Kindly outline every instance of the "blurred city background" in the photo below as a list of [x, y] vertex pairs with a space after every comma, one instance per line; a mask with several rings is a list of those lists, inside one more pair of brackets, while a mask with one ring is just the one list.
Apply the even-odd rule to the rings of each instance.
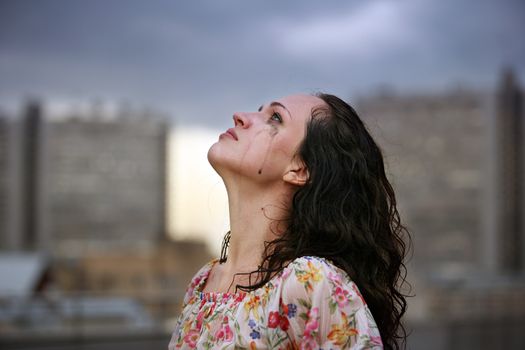
[[228, 227], [227, 204], [221, 181], [208, 164], [205, 153], [221, 132], [232, 125], [232, 112], [254, 110], [264, 102], [292, 93], [324, 91], [338, 95], [353, 104], [384, 151], [387, 173], [396, 191], [401, 215], [413, 238], [413, 250], [408, 264], [409, 308], [405, 320], [409, 349], [525, 349], [525, 124], [524, 120], [525, 48], [525, 2], [517, 0], [399, 1], [248, 2], [230, 1], [175, 2], [171, 1], [0, 1], [0, 349], [166, 349], [188, 280], [204, 263], [219, 255], [219, 245]]

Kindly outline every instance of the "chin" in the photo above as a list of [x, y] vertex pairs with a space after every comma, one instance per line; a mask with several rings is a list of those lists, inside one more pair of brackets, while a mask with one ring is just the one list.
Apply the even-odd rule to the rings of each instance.
[[219, 142], [217, 142], [212, 145], [208, 151], [207, 156], [208, 161], [209, 163], [216, 172], [217, 172], [220, 176], [222, 171], [225, 167], [228, 162], [226, 161], [225, 156], [222, 151]]
[[218, 143], [214, 143], [209, 149], [207, 155], [207, 157], [208, 161], [212, 167], [216, 170], [216, 165], [215, 165], [217, 161], [217, 153], [218, 153], [216, 149], [218, 145]]

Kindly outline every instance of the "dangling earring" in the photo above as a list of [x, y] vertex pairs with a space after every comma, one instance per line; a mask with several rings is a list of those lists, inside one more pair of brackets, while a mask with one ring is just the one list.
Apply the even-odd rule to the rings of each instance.
[[221, 264], [227, 261], [227, 251], [229, 246], [229, 242], [231, 237], [231, 231], [228, 231], [225, 235], [223, 240], [219, 262]]

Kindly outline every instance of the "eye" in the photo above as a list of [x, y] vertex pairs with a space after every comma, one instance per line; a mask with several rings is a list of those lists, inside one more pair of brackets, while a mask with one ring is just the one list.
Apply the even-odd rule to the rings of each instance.
[[276, 112], [274, 112], [270, 118], [270, 120], [280, 123], [282, 123], [282, 118], [280, 114]]

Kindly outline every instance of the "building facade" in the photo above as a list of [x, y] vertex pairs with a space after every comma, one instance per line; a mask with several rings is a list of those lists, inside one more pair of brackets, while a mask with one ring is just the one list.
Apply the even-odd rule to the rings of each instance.
[[444, 93], [429, 95], [407, 95], [383, 94], [359, 100], [357, 109], [382, 149], [385, 159], [387, 174], [395, 189], [401, 216], [411, 233], [414, 246], [413, 268], [426, 277], [431, 274], [460, 275], [479, 265], [483, 258], [480, 254], [483, 242], [483, 230], [481, 218], [486, 184], [486, 165], [488, 158], [488, 137], [489, 106], [487, 97], [478, 93], [461, 89]]
[[[157, 116], [140, 114], [108, 115], [94, 113], [81, 115], [55, 116], [46, 115], [38, 103], [33, 102], [28, 105], [21, 118], [11, 122], [9, 147], [2, 147], [0, 161], [5, 163], [0, 180], [2, 188], [16, 192], [4, 201], [14, 214], [12, 220], [19, 224], [8, 223], [7, 215], [0, 213], [2, 227], [11, 227], [2, 234], [2, 247], [9, 250], [33, 250], [46, 251], [53, 255], [73, 255], [92, 250], [142, 248], [154, 247], [166, 233], [166, 149], [168, 124], [166, 120]], [[0, 134], [5, 135], [5, 127], [3, 122], [0, 126]], [[7, 144], [6, 137], [0, 137], [0, 142]], [[8, 165], [6, 155], [11, 151]]]
[[494, 92], [482, 93], [461, 89], [440, 94], [424, 95], [412, 95], [380, 94], [359, 100], [357, 109], [384, 152], [387, 174], [395, 189], [401, 216], [412, 235], [413, 251], [408, 266], [412, 291], [404, 291], [417, 297], [408, 299], [409, 307], [406, 322], [411, 335], [408, 340], [409, 348], [450, 349], [489, 349], [501, 347], [518, 348], [525, 346], [525, 337], [522, 331], [525, 313], [522, 301], [525, 297], [525, 227], [524, 188], [525, 177], [523, 93], [513, 73], [505, 72]]

